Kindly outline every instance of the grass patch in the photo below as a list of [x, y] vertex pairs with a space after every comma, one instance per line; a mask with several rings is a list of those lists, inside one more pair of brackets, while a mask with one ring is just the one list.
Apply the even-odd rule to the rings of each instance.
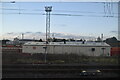
[[[104, 56], [93, 57], [91, 56], [84, 56], [86, 55], [82, 56], [78, 56], [77, 54], [47, 54], [47, 58], [46, 56], [47, 62], [55, 64], [59, 64], [74, 63], [93, 63], [108, 64], [119, 64], [119, 60], [120, 58], [116, 56], [111, 57], [113, 56], [106, 57]], [[10, 63], [19, 63], [17, 64], [22, 63], [44, 63], [44, 54], [35, 54], [28, 56], [27, 56], [21, 54], [15, 53], [11, 54], [13, 53], [8, 54], [10, 53], [4, 53], [2, 56], [2, 60], [3, 64]]]

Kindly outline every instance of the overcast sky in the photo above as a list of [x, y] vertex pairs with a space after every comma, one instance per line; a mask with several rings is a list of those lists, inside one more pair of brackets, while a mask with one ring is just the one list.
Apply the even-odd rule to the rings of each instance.
[[[74, 39], [73, 35], [78, 36], [76, 35], [83, 36], [88, 36], [97, 37], [104, 33], [104, 38], [113, 37], [113, 36], [117, 37], [118, 27], [118, 17], [117, 19], [118, 13], [118, 6], [117, 2], [105, 3], [84, 2], [20, 2], [12, 3], [6, 2], [8, 3], [2, 3], [2, 5], [0, 9], [1, 14], [0, 15], [2, 14], [2, 19], [0, 19], [0, 22], [2, 22], [2, 30], [0, 30], [0, 34], [14, 33], [23, 33], [30, 32], [34, 33], [39, 32], [45, 33], [46, 25], [45, 26], [46, 22], [45, 22], [46, 17], [45, 15], [41, 15], [45, 13], [44, 8], [46, 6], [52, 6], [51, 18], [51, 30], [50, 28], [51, 33], [60, 33], [65, 35], [66, 34], [72, 34], [72, 36]], [[7, 36], [2, 36], [5, 38], [10, 35], [5, 35]], [[60, 15], [52, 15], [53, 14], [62, 14]], [[113, 16], [111, 17], [105, 17], [107, 16]], [[30, 14], [25, 14], [25, 13], [29, 13]], [[1, 35], [0, 36], [0, 38], [2, 38]], [[13, 39], [15, 37], [14, 35]], [[30, 37], [33, 38], [33, 36]], [[15, 35], [18, 36], [20, 35]]]

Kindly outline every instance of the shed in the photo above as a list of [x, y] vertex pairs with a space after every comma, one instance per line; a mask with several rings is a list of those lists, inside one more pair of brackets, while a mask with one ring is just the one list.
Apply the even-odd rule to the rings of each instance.
[[50, 43], [46, 45], [46, 43], [44, 42], [27, 42], [29, 43], [25, 43], [22, 48], [22, 52], [25, 53], [32, 53], [30, 54], [39, 53], [45, 53], [45, 47], [48, 47], [46, 48], [47, 54], [76, 54], [80, 55], [93, 56], [109, 56], [110, 54], [110, 47], [111, 49], [110, 45], [109, 45], [104, 42], [84, 42], [86, 43], [80, 42], [66, 42], [66, 44], [63, 43], [65, 42], [50, 42]]

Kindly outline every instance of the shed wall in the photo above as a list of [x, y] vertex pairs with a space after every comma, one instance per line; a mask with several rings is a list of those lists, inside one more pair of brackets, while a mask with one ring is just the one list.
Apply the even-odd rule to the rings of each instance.
[[[50, 54], [76, 54], [80, 55], [95, 56], [102, 56], [100, 55], [109, 56], [110, 54], [110, 47], [108, 46], [83, 46], [77, 45], [79, 46], [75, 45], [48, 45], [47, 48], [47, 53]], [[26, 53], [45, 53], [45, 49], [42, 47], [46, 47], [44, 45], [36, 46], [25, 45], [25, 47], [24, 45], [22, 50], [24, 50], [21, 52]], [[92, 51], [92, 48], [95, 48], [95, 51]], [[101, 48], [106, 48], [104, 50]]]

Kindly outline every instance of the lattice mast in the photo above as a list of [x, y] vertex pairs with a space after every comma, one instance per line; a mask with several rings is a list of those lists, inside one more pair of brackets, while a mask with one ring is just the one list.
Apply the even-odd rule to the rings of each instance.
[[52, 6], [47, 6], [45, 7], [46, 15], [46, 43], [49, 43], [50, 41], [50, 13], [52, 10]]

